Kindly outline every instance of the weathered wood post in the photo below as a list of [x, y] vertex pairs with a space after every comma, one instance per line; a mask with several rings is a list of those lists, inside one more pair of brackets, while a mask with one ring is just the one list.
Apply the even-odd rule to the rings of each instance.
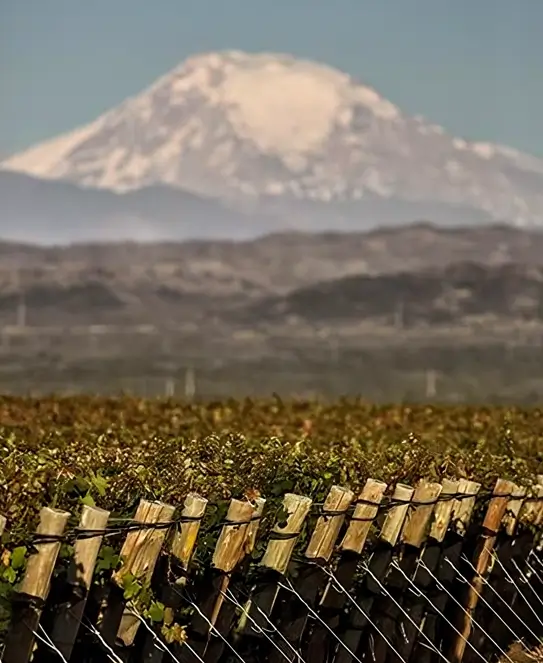
[[506, 512], [507, 505], [516, 485], [504, 479], [498, 479], [483, 522], [482, 530], [474, 557], [475, 574], [469, 587], [464, 605], [466, 613], [462, 615], [459, 626], [459, 635], [452, 638], [449, 656], [450, 663], [461, 663], [472, 629], [472, 618], [476, 608], [491, 564], [494, 548], [502, 520]]
[[352, 663], [355, 659], [356, 653], [369, 626], [369, 617], [375, 601], [381, 593], [381, 588], [379, 584], [385, 582], [393, 556], [393, 551], [398, 541], [403, 526], [407, 517], [414, 491], [412, 487], [399, 483], [394, 488], [390, 503], [387, 507], [386, 516], [381, 528], [376, 545], [368, 562], [362, 584], [355, 597], [356, 606], [351, 604], [345, 630], [340, 635], [342, 645], [336, 645], [335, 663]]
[[[172, 538], [171, 545], [171, 554], [168, 565], [168, 577], [162, 579], [165, 583], [160, 597], [165, 607], [164, 614], [164, 623], [173, 623], [176, 611], [182, 606], [182, 593], [187, 581], [187, 572], [197, 541], [202, 519], [208, 504], [208, 500], [195, 493], [189, 493], [185, 499], [178, 527]], [[165, 652], [155, 645], [157, 637], [160, 637], [160, 629], [156, 628], [152, 632], [148, 633], [145, 641], [142, 659], [143, 663], [161, 663], [164, 657]]]
[[[498, 618], [505, 606], [503, 602], [512, 603], [514, 596], [514, 589], [507, 579], [507, 573], [515, 573], [514, 568], [517, 563], [524, 564], [522, 540], [516, 536], [519, 523], [519, 515], [527, 493], [527, 487], [514, 485], [500, 527], [487, 577], [481, 590], [477, 606], [472, 618], [473, 625], [470, 642], [474, 649], [483, 656], [492, 658], [507, 650], [515, 639], [509, 629], [515, 620], [515, 615], [508, 615], [504, 622]], [[464, 663], [480, 658], [470, 646], [464, 654]], [[471, 578], [464, 572], [464, 577], [471, 583]], [[499, 588], [500, 599], [494, 590]]]
[[176, 654], [182, 663], [191, 663], [200, 659], [204, 656], [211, 636], [215, 628], [214, 622], [218, 613], [217, 606], [222, 604], [222, 595], [230, 580], [230, 576], [238, 564], [243, 554], [245, 542], [254, 513], [255, 505], [247, 500], [232, 499], [226, 517], [226, 521], [222, 528], [213, 554], [212, 563], [213, 568], [209, 574], [195, 600], [199, 604], [188, 628], [187, 646], [175, 647]]
[[[237, 563], [234, 568], [235, 574], [223, 576], [219, 594], [211, 616], [211, 621], [215, 628], [216, 636], [211, 635], [204, 657], [206, 663], [218, 663], [225, 649], [224, 639], [228, 637], [234, 624], [236, 612], [236, 601], [239, 605], [243, 600], [239, 585], [243, 585], [245, 581], [245, 575], [249, 569], [248, 562], [255, 545], [260, 521], [266, 501], [264, 498], [259, 497], [254, 500], [254, 509]], [[232, 600], [225, 600], [225, 594], [228, 590]]]
[[50, 587], [51, 579], [61, 545], [61, 541], [70, 513], [65, 511], [45, 507], [40, 510], [40, 520], [36, 533], [35, 551], [29, 558], [20, 590], [14, 602], [12, 621], [6, 640], [4, 655], [3, 659], [4, 663], [27, 663], [31, 658], [35, 642], [35, 635]]
[[426, 568], [420, 568], [416, 576], [416, 581], [424, 591], [425, 612], [421, 626], [423, 635], [418, 636], [410, 658], [413, 662], [429, 663], [435, 660], [436, 654], [427, 646], [429, 640], [441, 651], [444, 646], [444, 639], [450, 627], [442, 618], [445, 613], [450, 615], [455, 607], [450, 595], [457, 574], [457, 570], [464, 543], [464, 539], [471, 521], [476, 504], [476, 499], [481, 487], [479, 483], [460, 478], [458, 483], [457, 498], [453, 501], [449, 529], [443, 532], [438, 529], [434, 530], [436, 541], [441, 541], [439, 546], [427, 546], [423, 559]]
[[[500, 555], [504, 570], [496, 563], [494, 570], [500, 592], [507, 602], [499, 606], [501, 615], [513, 629], [517, 635], [527, 643], [534, 646], [539, 645], [539, 640], [535, 635], [542, 637], [543, 631], [540, 620], [541, 604], [543, 597], [543, 577], [540, 564], [543, 560], [538, 545], [542, 539], [541, 525], [543, 524], [543, 485], [535, 484], [531, 489], [520, 511], [516, 525], [515, 535], [509, 545], [505, 555]], [[508, 581], [506, 570], [515, 581], [516, 585]], [[504, 640], [499, 638], [500, 644]], [[516, 587], [521, 589], [520, 594]]]
[[[420, 553], [414, 557], [407, 549], [400, 565], [402, 579], [398, 578], [399, 583], [404, 580], [404, 591], [401, 600], [402, 607], [409, 615], [409, 620], [402, 613], [400, 630], [404, 631], [401, 636], [393, 638], [393, 642], [396, 652], [390, 650], [387, 659], [391, 661], [408, 660], [414, 647], [423, 625], [428, 608], [427, 594], [432, 582], [431, 573], [435, 570], [438, 564], [443, 542], [452, 518], [455, 501], [459, 488], [459, 482], [444, 478], [441, 484], [441, 493], [435, 498], [440, 500], [435, 504], [427, 537], [420, 549]], [[421, 642], [427, 649], [428, 641], [425, 636], [421, 636]], [[403, 542], [409, 544], [410, 533], [408, 532]], [[418, 547], [415, 540], [415, 546], [412, 552], [416, 552]], [[399, 636], [397, 627], [394, 633]], [[409, 580], [402, 574], [406, 574]], [[414, 501], [418, 501], [415, 496]]]
[[397, 638], [394, 642], [397, 653], [389, 652], [388, 661], [398, 661], [400, 656], [404, 661], [408, 661], [420, 635], [421, 646], [428, 650], [428, 636], [422, 635], [422, 630], [428, 610], [428, 596], [434, 583], [432, 575], [437, 570], [442, 550], [442, 545], [452, 519], [455, 499], [459, 491], [460, 482], [447, 479], [443, 479], [441, 492], [438, 502], [435, 506], [427, 540], [424, 544], [417, 560], [417, 565], [411, 580], [413, 584], [413, 592], [408, 590], [403, 596], [402, 605], [403, 609], [407, 611], [412, 621], [403, 618], [405, 637]]
[[163, 543], [166, 537], [175, 510], [173, 506], [159, 502], [142, 499], [139, 504], [133, 522], [134, 530], [128, 533], [120, 553], [122, 564], [121, 568], [112, 574], [111, 590], [106, 609], [100, 620], [100, 634], [109, 646], [127, 647], [132, 644], [140, 624], [140, 620], [133, 612], [124, 598], [123, 584], [126, 578], [132, 578], [144, 584], [150, 581]]
[[371, 658], [377, 663], [384, 663], [388, 655], [396, 659], [390, 645], [395, 649], [405, 643], [411, 633], [412, 624], [405, 616], [402, 607], [406, 591], [416, 572], [420, 551], [426, 540], [432, 516], [442, 489], [441, 484], [421, 480], [414, 491], [412, 501], [412, 510], [407, 516], [400, 535], [401, 548], [398, 552], [398, 558], [388, 574], [386, 585], [386, 594], [378, 597], [372, 610], [372, 620], [375, 625], [375, 630], [369, 632], [366, 642], [371, 648]]
[[304, 554], [304, 559], [297, 569], [296, 577], [292, 581], [292, 589], [283, 589], [276, 605], [277, 626], [283, 637], [276, 637], [276, 648], [269, 651], [269, 663], [284, 663], [284, 659], [292, 662], [296, 657], [292, 649], [299, 647], [311, 612], [315, 607], [319, 593], [327, 585], [328, 577], [319, 566], [329, 562], [331, 558], [349, 507], [355, 495], [351, 490], [338, 486], [332, 486], [324, 503], [323, 508]]
[[[74, 547], [74, 555], [69, 567], [67, 580], [68, 588], [68, 594], [62, 604], [57, 608], [51, 638], [54, 644], [65, 658], [69, 661], [77, 637], [92, 581], [94, 569], [110, 512], [93, 506], [84, 505], [82, 511], [79, 528], [83, 532], [96, 532], [91, 536], [84, 535], [76, 540]], [[59, 658], [55, 652], [53, 661]]]
[[[265, 639], [261, 633], [271, 630], [269, 620], [279, 592], [278, 584], [284, 576], [288, 567], [297, 541], [309, 512], [312, 502], [309, 497], [288, 493], [283, 497], [282, 508], [284, 515], [284, 520], [275, 524], [273, 528], [264, 554], [260, 562], [249, 601], [245, 605], [244, 614], [237, 629], [242, 637], [241, 645], [245, 660], [258, 661], [262, 657], [259, 650], [260, 646]], [[267, 655], [267, 648], [263, 655]]]
[[353, 587], [358, 564], [372, 527], [377, 517], [387, 484], [369, 478], [356, 501], [354, 512], [340, 546], [340, 556], [334, 572], [334, 578], [329, 578], [321, 599], [319, 603], [319, 613], [325, 625], [316, 623], [312, 630], [308, 645], [303, 657], [307, 663], [325, 663], [338, 644], [330, 631], [337, 632], [342, 615], [346, 607], [350, 607], [349, 594]]

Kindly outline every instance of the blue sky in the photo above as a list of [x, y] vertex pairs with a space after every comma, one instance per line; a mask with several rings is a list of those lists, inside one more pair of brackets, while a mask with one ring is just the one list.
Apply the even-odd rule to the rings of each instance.
[[231, 48], [253, 51], [282, 51], [332, 64], [360, 78], [409, 113], [421, 114], [463, 137], [504, 143], [543, 157], [543, 0], [298, 0], [0, 0], [0, 154], [9, 153], [88, 121], [144, 87], [191, 54], [209, 50]]

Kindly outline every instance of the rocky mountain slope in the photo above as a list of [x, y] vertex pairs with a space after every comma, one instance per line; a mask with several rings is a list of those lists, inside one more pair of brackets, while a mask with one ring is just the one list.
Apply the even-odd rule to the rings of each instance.
[[519, 230], [508, 226], [444, 230], [426, 223], [408, 227], [353, 234], [275, 234], [244, 243], [222, 241], [150, 244], [93, 244], [49, 248], [9, 243], [0, 244], [0, 324], [14, 324], [21, 301], [25, 302], [28, 325], [126, 324], [197, 324], [221, 320], [232, 325], [265, 327], [293, 316], [308, 323], [326, 319], [351, 322], [353, 318], [372, 320], [377, 324], [391, 325], [401, 305], [407, 321], [412, 314], [430, 324], [460, 324], [466, 316], [490, 314], [511, 320], [540, 319], [543, 257], [543, 232]]
[[509, 264], [494, 266], [462, 262], [421, 271], [387, 274], [350, 276], [294, 290], [286, 296], [267, 298], [243, 312], [248, 319], [258, 320], [261, 325], [287, 320], [293, 323], [319, 324], [339, 326], [356, 322], [372, 323], [376, 325], [406, 328], [421, 326], [433, 327], [438, 326], [485, 324], [490, 327], [493, 321], [510, 322], [530, 321], [539, 324], [543, 322], [543, 266], [529, 268], [525, 265]]
[[[429, 217], [445, 223], [470, 223], [493, 219], [530, 227], [543, 223], [543, 160], [497, 145], [468, 142], [421, 118], [408, 116], [375, 90], [328, 66], [279, 54], [253, 54], [231, 51], [194, 56], [138, 94], [89, 124], [5, 160], [1, 168], [49, 180], [59, 180], [122, 193], [160, 185], [215, 199], [247, 216], [257, 229], [260, 221], [273, 217], [280, 228], [333, 229], [361, 229], [382, 221], [406, 222]], [[144, 219], [152, 224], [158, 212], [148, 209]], [[195, 215], [196, 222], [206, 224], [205, 215]], [[135, 219], [138, 213], [129, 210], [124, 216]], [[114, 213], [105, 216], [115, 222]]]

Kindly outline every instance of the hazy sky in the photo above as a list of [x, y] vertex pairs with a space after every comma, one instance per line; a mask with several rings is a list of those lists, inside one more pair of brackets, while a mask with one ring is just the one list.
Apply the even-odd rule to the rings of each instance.
[[421, 114], [459, 136], [504, 143], [543, 156], [543, 0], [119, 0], [117, 0], [0, 0], [0, 154], [6, 154], [90, 120], [128, 96], [136, 93], [186, 57], [197, 52], [229, 48], [286, 52], [333, 64], [372, 86], [409, 113]]

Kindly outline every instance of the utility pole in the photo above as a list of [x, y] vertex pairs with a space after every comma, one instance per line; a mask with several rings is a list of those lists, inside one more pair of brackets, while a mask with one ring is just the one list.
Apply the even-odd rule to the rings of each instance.
[[165, 396], [168, 398], [173, 398], [175, 393], [175, 383], [174, 379], [170, 377], [166, 379], [165, 388]]
[[24, 293], [21, 293], [18, 307], [17, 312], [17, 325], [20, 329], [26, 327], [27, 311], [26, 302]]
[[396, 307], [394, 314], [394, 327], [399, 330], [402, 330], [404, 327], [404, 304], [402, 300]]
[[426, 398], [434, 398], [437, 393], [437, 374], [434, 369], [426, 370]]
[[330, 343], [331, 359], [333, 364], [337, 365], [339, 361], [339, 342], [337, 336], [332, 336], [330, 339]]
[[15, 289], [18, 296], [18, 301], [16, 315], [16, 325], [18, 328], [22, 328], [26, 327], [27, 315], [27, 310], [25, 294], [23, 285], [20, 277], [20, 273], [18, 268], [15, 273]]
[[196, 391], [196, 380], [194, 368], [188, 367], [185, 373], [185, 383], [184, 388], [185, 396], [188, 400], [192, 400], [194, 398]]

